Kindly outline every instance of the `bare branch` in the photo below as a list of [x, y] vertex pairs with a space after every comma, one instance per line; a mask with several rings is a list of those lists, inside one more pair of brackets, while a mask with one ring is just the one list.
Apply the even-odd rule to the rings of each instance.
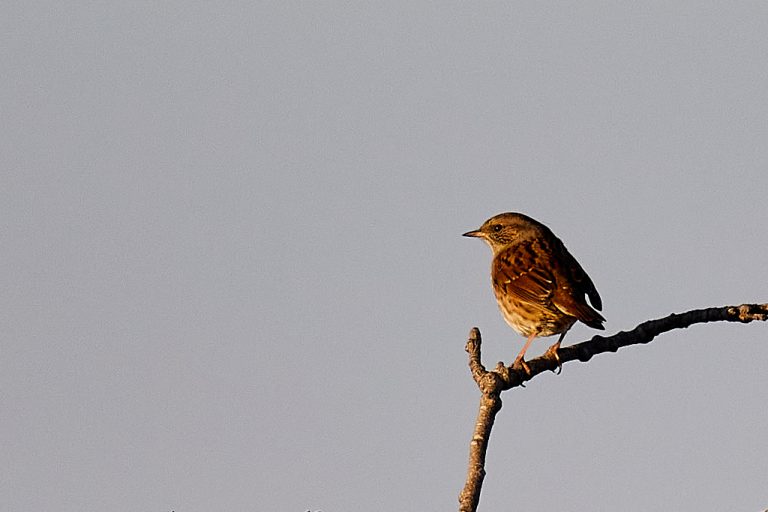
[[686, 328], [694, 324], [721, 321], [748, 323], [754, 321], [768, 321], [768, 304], [745, 304], [740, 306], [728, 306], [694, 310], [679, 314], [672, 314], [664, 318], [643, 322], [630, 331], [622, 331], [607, 337], [596, 335], [592, 339], [553, 351], [547, 351], [544, 355], [527, 362], [530, 371], [526, 373], [525, 368], [507, 366], [501, 361], [494, 370], [488, 372], [481, 362], [481, 337], [479, 329], [475, 327], [470, 332], [466, 347], [469, 357], [469, 365], [472, 375], [482, 394], [478, 414], [470, 447], [467, 481], [459, 497], [459, 512], [476, 512], [485, 473], [484, 466], [490, 435], [496, 415], [502, 406], [501, 392], [521, 385], [544, 371], [557, 369], [559, 360], [560, 364], [576, 360], [584, 362], [588, 361], [595, 355], [607, 352], [616, 352], [620, 348], [631, 345], [648, 343], [660, 334], [676, 329]]
[[482, 393], [478, 415], [470, 445], [470, 454], [467, 480], [464, 488], [459, 497], [460, 506], [459, 511], [464, 512], [475, 511], [478, 505], [482, 484], [485, 474], [484, 468], [488, 442], [495, 417], [500, 409], [502, 404], [498, 389], [502, 383], [500, 375], [495, 371], [488, 372], [481, 363], [481, 336], [478, 328], [473, 328], [470, 333], [466, 348], [469, 355], [469, 365], [475, 380]]

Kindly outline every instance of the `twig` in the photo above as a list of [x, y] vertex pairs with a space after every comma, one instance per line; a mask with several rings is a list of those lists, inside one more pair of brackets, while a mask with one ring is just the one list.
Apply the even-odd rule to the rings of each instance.
[[475, 327], [471, 331], [465, 348], [469, 355], [469, 365], [472, 375], [482, 394], [477, 418], [470, 447], [467, 481], [459, 497], [459, 512], [476, 512], [485, 475], [484, 468], [489, 439], [496, 415], [502, 406], [501, 392], [521, 385], [544, 371], [557, 369], [559, 360], [560, 364], [577, 360], [584, 362], [589, 361], [594, 355], [606, 352], [616, 352], [620, 348], [631, 345], [648, 343], [660, 334], [675, 329], [686, 328], [694, 324], [721, 321], [739, 322], [768, 321], [768, 304], [745, 304], [740, 306], [728, 306], [694, 310], [679, 314], [672, 314], [664, 318], [643, 322], [630, 331], [622, 331], [608, 337], [598, 335], [587, 341], [561, 348], [555, 353], [550, 351], [539, 357], [526, 362], [530, 370], [527, 374], [523, 368], [507, 366], [501, 361], [494, 370], [488, 371], [481, 363], [481, 337], [479, 329]]

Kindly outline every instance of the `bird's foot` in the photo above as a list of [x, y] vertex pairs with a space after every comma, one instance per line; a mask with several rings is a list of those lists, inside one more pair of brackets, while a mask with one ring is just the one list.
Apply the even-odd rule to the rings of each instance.
[[549, 347], [547, 351], [545, 352], [544, 356], [550, 359], [554, 359], [557, 366], [557, 370], [551, 370], [558, 375], [561, 373], [562, 368], [562, 364], [558, 352], [559, 347], [560, 349], [560, 340], [558, 342]]
[[526, 377], [530, 377], [531, 373], [530, 369], [523, 357], [519, 356], [515, 360], [512, 365], [512, 369], [518, 371], [523, 370], [526, 376]]

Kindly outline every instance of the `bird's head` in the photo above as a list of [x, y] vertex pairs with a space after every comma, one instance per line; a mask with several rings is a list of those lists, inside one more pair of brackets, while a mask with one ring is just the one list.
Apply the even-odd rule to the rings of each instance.
[[537, 235], [543, 227], [540, 223], [525, 215], [518, 213], [501, 213], [487, 220], [477, 229], [463, 234], [463, 236], [480, 238], [487, 242], [495, 254], [502, 249], [512, 243]]

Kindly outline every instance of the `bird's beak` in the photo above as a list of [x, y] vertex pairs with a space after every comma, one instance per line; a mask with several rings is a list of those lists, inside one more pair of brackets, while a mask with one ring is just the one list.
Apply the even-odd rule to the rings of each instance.
[[465, 233], [461, 236], [470, 237], [482, 237], [483, 235], [482, 231], [478, 230], [474, 230]]

